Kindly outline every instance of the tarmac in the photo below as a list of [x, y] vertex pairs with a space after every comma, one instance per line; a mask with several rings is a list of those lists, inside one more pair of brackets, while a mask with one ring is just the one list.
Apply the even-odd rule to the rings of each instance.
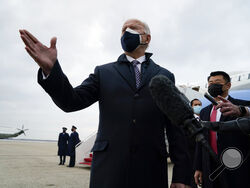
[[[69, 168], [65, 166], [59, 165], [58, 166], [59, 158], [57, 155], [57, 142], [34, 142], [26, 141], [4, 140], [0, 140], [0, 187], [3, 188], [69, 188], [89, 188], [90, 168], [86, 167], [77, 166], [73, 168]], [[171, 182], [172, 170], [172, 164], [169, 164], [169, 183]], [[69, 159], [67, 156], [66, 161], [67, 165]]]

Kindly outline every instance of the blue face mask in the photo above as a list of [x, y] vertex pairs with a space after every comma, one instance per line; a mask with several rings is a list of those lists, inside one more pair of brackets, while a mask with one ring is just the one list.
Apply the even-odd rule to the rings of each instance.
[[[121, 43], [123, 50], [127, 52], [131, 52], [135, 50], [141, 43], [141, 34], [140, 34], [136, 31], [133, 30], [129, 28], [127, 28], [125, 32], [121, 38]], [[144, 45], [146, 44], [141, 44]]]
[[193, 109], [194, 113], [196, 114], [200, 114], [200, 112], [202, 108], [202, 106], [196, 105], [198, 106], [194, 106]]

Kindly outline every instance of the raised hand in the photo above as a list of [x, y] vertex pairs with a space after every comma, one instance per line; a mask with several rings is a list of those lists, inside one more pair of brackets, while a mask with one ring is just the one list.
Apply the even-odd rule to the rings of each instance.
[[43, 71], [46, 75], [50, 74], [51, 70], [53, 67], [57, 59], [56, 38], [57, 37], [53, 37], [50, 42], [50, 46], [49, 48], [36, 39], [33, 35], [26, 30], [19, 30], [20, 34], [21, 37], [26, 46], [25, 47], [26, 50], [29, 54], [37, 63], [42, 69]]
[[224, 117], [225, 116], [231, 116], [240, 117], [241, 113], [240, 108], [239, 110], [239, 106], [232, 104], [229, 100], [225, 99], [221, 96], [218, 96], [218, 97], [221, 101], [216, 107], [216, 109], [219, 109], [220, 107], [220, 110]]

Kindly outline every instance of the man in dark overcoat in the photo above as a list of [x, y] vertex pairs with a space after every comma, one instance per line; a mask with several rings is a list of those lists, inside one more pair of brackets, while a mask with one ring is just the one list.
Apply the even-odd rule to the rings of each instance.
[[64, 165], [64, 164], [66, 160], [66, 156], [68, 152], [68, 143], [69, 135], [70, 134], [66, 133], [67, 128], [65, 127], [61, 128], [63, 129], [63, 132], [59, 134], [58, 143], [58, 156], [60, 157], [60, 161], [59, 165]]
[[164, 188], [168, 187], [168, 178], [167, 155], [164, 130], [166, 130], [169, 143], [169, 151], [171, 160], [174, 164], [172, 177], [171, 188], [184, 188], [190, 183], [191, 177], [191, 170], [186, 138], [183, 133], [177, 126], [173, 126], [169, 120], [159, 109], [153, 100], [149, 90], [149, 83], [152, 77], [160, 74], [164, 75], [174, 82], [175, 82], [174, 74], [162, 67], [156, 64], [151, 58], [152, 54], [145, 52], [151, 40], [151, 36], [149, 28], [147, 24], [136, 19], [126, 20], [122, 28], [121, 39], [121, 45], [124, 51], [115, 62], [110, 63], [96, 67], [94, 73], [92, 74], [77, 87], [73, 88], [63, 72], [57, 59], [56, 38], [52, 38], [50, 49], [42, 44], [31, 34], [25, 30], [20, 30], [22, 40], [26, 45], [26, 50], [37, 63], [41, 67], [38, 74], [38, 82], [52, 98], [56, 105], [66, 112], [70, 112], [80, 110], [86, 108], [96, 102], [99, 101], [99, 124], [96, 141], [92, 149], [93, 153], [93, 157], [91, 171], [90, 188]]
[[76, 131], [77, 127], [76, 127], [73, 125], [71, 129], [72, 133], [70, 135], [68, 143], [68, 152], [70, 157], [70, 161], [68, 167], [74, 167], [75, 165], [75, 146], [80, 142], [79, 135]]
[[[217, 133], [213, 131], [205, 129], [204, 134], [206, 138], [209, 142], [212, 148], [218, 155], [218, 159], [222, 162], [222, 156], [223, 152], [230, 148], [238, 149], [242, 155], [242, 161], [244, 161], [241, 165], [234, 169], [227, 168], [222, 171], [220, 175], [215, 178], [208, 178], [221, 164], [214, 161], [210, 156], [207, 151], [198, 144], [196, 145], [195, 164], [195, 179], [198, 184], [202, 184], [204, 188], [238, 188], [249, 187], [250, 183], [250, 160], [248, 155], [250, 150], [250, 141], [248, 135], [241, 132], [235, 132]], [[224, 108], [217, 108], [211, 104], [203, 109], [201, 111], [200, 116], [201, 120], [207, 121], [228, 121], [233, 120], [241, 116], [245, 116], [246, 114], [244, 110], [241, 113], [240, 109], [244, 109], [247, 110], [245, 106], [250, 106], [250, 101], [246, 101], [234, 98], [229, 95], [229, 90], [231, 86], [231, 81], [229, 75], [223, 71], [216, 71], [212, 72], [208, 78], [208, 92], [219, 102], [229, 101], [226, 103], [232, 104], [237, 106], [236, 110], [234, 110], [235, 114], [230, 112], [230, 106], [222, 107], [222, 104], [217, 105]], [[215, 113], [214, 120], [211, 118]], [[233, 163], [233, 161], [228, 161], [229, 163]]]

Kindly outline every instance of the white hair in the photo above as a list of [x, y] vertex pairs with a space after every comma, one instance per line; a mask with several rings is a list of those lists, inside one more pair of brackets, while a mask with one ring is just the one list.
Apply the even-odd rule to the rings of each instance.
[[146, 22], [142, 22], [144, 26], [144, 32], [149, 35], [150, 35], [150, 29], [147, 23]]

